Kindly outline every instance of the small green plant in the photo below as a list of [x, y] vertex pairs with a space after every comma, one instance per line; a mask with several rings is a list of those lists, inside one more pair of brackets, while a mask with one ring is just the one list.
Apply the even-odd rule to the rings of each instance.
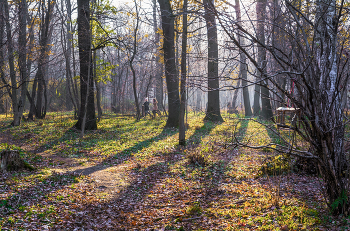
[[344, 190], [340, 193], [342, 194], [331, 204], [331, 212], [332, 212], [337, 209], [341, 206], [342, 208], [347, 202], [347, 196], [345, 191]]
[[190, 164], [200, 166], [204, 166], [208, 165], [209, 162], [207, 157], [201, 152], [197, 150], [194, 151], [187, 154], [187, 158]]
[[270, 157], [269, 157], [264, 160], [263, 164], [260, 169], [261, 174], [274, 175], [279, 175], [289, 171], [291, 168], [289, 162], [290, 164], [290, 157], [285, 155], [278, 155]]
[[12, 226], [15, 222], [15, 218], [11, 217], [10, 218], [9, 216], [8, 221]]
[[195, 202], [195, 203], [187, 208], [186, 213], [190, 215], [200, 215], [202, 212], [202, 208], [201, 208], [199, 203], [197, 202]]

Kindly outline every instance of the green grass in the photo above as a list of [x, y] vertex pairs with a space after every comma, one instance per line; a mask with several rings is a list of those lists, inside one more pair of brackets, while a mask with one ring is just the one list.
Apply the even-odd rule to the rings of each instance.
[[[183, 220], [194, 218], [191, 222], [193, 230], [205, 230], [209, 221], [220, 224], [218, 230], [278, 230], [285, 225], [291, 230], [317, 230], [321, 225], [330, 224], [320, 218], [324, 213], [322, 204], [317, 208], [309, 201], [295, 193], [286, 192], [285, 197], [277, 197], [277, 186], [269, 183], [277, 179], [261, 174], [261, 167], [266, 156], [273, 156], [283, 168], [285, 163], [269, 149], [257, 151], [246, 148], [229, 147], [225, 150], [225, 144], [231, 142], [235, 130], [241, 142], [248, 142], [254, 145], [264, 145], [277, 140], [265, 127], [251, 120], [240, 120], [243, 116], [223, 114], [225, 122], [221, 123], [203, 122], [204, 114], [189, 113], [188, 118], [189, 128], [186, 133], [187, 144], [185, 148], [178, 146], [178, 129], [164, 129], [166, 117], [136, 121], [133, 117], [116, 117], [112, 114], [104, 115], [98, 126], [98, 130], [86, 132], [83, 139], [79, 138], [81, 132], [71, 129], [75, 122], [71, 113], [48, 113], [47, 118], [41, 121], [24, 122], [18, 127], [9, 127], [10, 119], [0, 114], [0, 124], [4, 125], [0, 131], [10, 133], [16, 142], [36, 148], [42, 152], [42, 156], [25, 151], [18, 146], [0, 145], [0, 149], [11, 148], [20, 150], [22, 157], [38, 166], [38, 170], [33, 173], [25, 172], [12, 174], [3, 184], [11, 191], [0, 199], [0, 208], [4, 215], [0, 222], [0, 227], [21, 227], [21, 219], [27, 222], [35, 220], [39, 223], [48, 224], [52, 227], [69, 218], [72, 211], [82, 210], [88, 204], [108, 203], [107, 194], [103, 192], [98, 194], [90, 188], [82, 189], [91, 185], [89, 178], [67, 173], [56, 173], [62, 164], [44, 156], [54, 155], [66, 159], [74, 160], [79, 168], [88, 168], [98, 164], [118, 173], [123, 187], [115, 192], [121, 193], [137, 183], [141, 182], [132, 193], [140, 194], [146, 192], [142, 203], [147, 203], [151, 209], [138, 209], [132, 213], [125, 215], [125, 219], [120, 224], [129, 225], [127, 229], [139, 227], [134, 224], [136, 213], [143, 213], [152, 218], [154, 223], [179, 230], [187, 224]], [[187, 157], [198, 152], [206, 164], [192, 164]], [[147, 182], [147, 173], [157, 178], [157, 183]], [[27, 205], [21, 202], [24, 196], [33, 203]], [[162, 217], [152, 215], [151, 208], [157, 211]], [[43, 188], [51, 190], [46, 192]], [[18, 195], [22, 196], [19, 201]]]

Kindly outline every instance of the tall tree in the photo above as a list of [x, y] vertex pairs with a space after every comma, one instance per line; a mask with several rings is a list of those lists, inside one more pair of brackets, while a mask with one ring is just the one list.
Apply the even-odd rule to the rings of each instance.
[[184, 0], [183, 7], [183, 24], [182, 43], [181, 64], [181, 84], [180, 88], [181, 96], [180, 113], [179, 122], [179, 144], [181, 145], [185, 145], [186, 143], [185, 134], [187, 133], [185, 132], [186, 128], [184, 118], [185, 114], [186, 98], [186, 76], [187, 72], [186, 67], [187, 61], [186, 63], [187, 51], [187, 3], [188, 5], [187, 0]]
[[204, 7], [205, 11], [204, 17], [206, 21], [207, 32], [208, 48], [208, 104], [206, 114], [204, 120], [217, 121], [223, 121], [220, 112], [220, 101], [218, 65], [218, 50], [217, 33], [217, 29], [215, 17], [215, 11], [214, 0], [203, 0]]
[[19, 109], [21, 106], [21, 101], [18, 100], [18, 85], [16, 77], [15, 66], [14, 54], [12, 38], [12, 28], [10, 24], [10, 18], [8, 1], [4, 0], [2, 0], [2, 3], [4, 7], [4, 15], [6, 27], [7, 45], [8, 54], [9, 68], [11, 87], [11, 89], [9, 94], [11, 98], [12, 103], [13, 115], [14, 115], [12, 125], [15, 126], [19, 126], [20, 124], [22, 115], [20, 113]]
[[80, 73], [80, 91], [81, 101], [78, 120], [74, 127], [82, 131], [82, 134], [86, 130], [93, 130], [97, 129], [96, 117], [95, 115], [94, 92], [94, 83], [92, 75], [93, 71], [91, 47], [91, 41], [90, 18], [90, 0], [78, 0], [78, 16], [77, 20], [78, 26], [78, 41], [79, 51]]
[[18, 51], [18, 63], [20, 71], [21, 89], [21, 95], [18, 107], [18, 112], [20, 117], [22, 117], [24, 109], [26, 97], [27, 87], [28, 78], [27, 69], [27, 65], [26, 61], [27, 57], [27, 48], [26, 41], [27, 33], [26, 35], [27, 21], [27, 12], [28, 14], [27, 5], [27, 1], [25, 0], [21, 0], [19, 3], [19, 9], [18, 14], [19, 22]]
[[[313, 148], [319, 158], [318, 164], [326, 184], [326, 190], [329, 200], [329, 204], [332, 209], [334, 214], [340, 214], [350, 210], [350, 203], [347, 185], [347, 179], [342, 176], [344, 169], [349, 169], [344, 150], [344, 132], [343, 111], [341, 105], [341, 97], [342, 85], [338, 70], [337, 63], [339, 59], [337, 53], [337, 35], [339, 20], [337, 16], [336, 4], [336, 0], [318, 0], [317, 4], [315, 32], [315, 41], [316, 49], [315, 56], [317, 63], [315, 69], [317, 74], [315, 82], [318, 86], [316, 87], [317, 101], [315, 105], [317, 112], [313, 121], [310, 119], [312, 124], [316, 128], [314, 132], [317, 143]], [[334, 203], [341, 198], [342, 202], [335, 204]]]
[[30, 102], [30, 110], [27, 118], [33, 119], [33, 115], [35, 114], [36, 118], [42, 119], [45, 117], [47, 109], [47, 92], [46, 90], [47, 86], [45, 76], [47, 65], [49, 49], [50, 49], [49, 43], [50, 39], [50, 33], [53, 30], [49, 30], [51, 19], [53, 12], [55, 1], [48, 1], [48, 5], [46, 9], [46, 4], [45, 0], [41, 0], [38, 5], [38, 9], [41, 13], [39, 36], [40, 40], [39, 43], [40, 49], [39, 54], [37, 71], [34, 80], [32, 88], [32, 92], [31, 96], [27, 93], [28, 98]]
[[[340, 44], [338, 37], [343, 36], [338, 27], [344, 23], [341, 12], [344, 2], [338, 2], [334, 0], [320, 0], [315, 2], [313, 14], [308, 15], [299, 10], [297, 6], [298, 2], [293, 2], [286, 0], [286, 6], [283, 17], [288, 20], [287, 26], [280, 30], [288, 49], [281, 49], [273, 45], [269, 46], [261, 42], [257, 35], [252, 34], [246, 27], [234, 27], [220, 19], [222, 27], [231, 39], [247, 56], [251, 62], [262, 74], [264, 79], [268, 79], [278, 90], [283, 91], [285, 95], [300, 111], [301, 126], [293, 119], [291, 124], [285, 126], [293, 131], [292, 139], [287, 140], [281, 135], [279, 140], [284, 144], [272, 143], [263, 147], [268, 147], [275, 150], [313, 161], [317, 165], [324, 182], [324, 191], [330, 211], [335, 215], [343, 213], [348, 214], [350, 210], [348, 171], [349, 171], [349, 163], [344, 151], [344, 134], [345, 124], [343, 119], [344, 113], [341, 104], [341, 96], [346, 88], [343, 87], [349, 77], [349, 73], [345, 73], [346, 67], [338, 66], [341, 48], [336, 47]], [[270, 73], [265, 72], [262, 64], [248, 51], [247, 47], [242, 47], [234, 36], [230, 34], [228, 28], [234, 28], [240, 30], [255, 43], [259, 45], [271, 54], [272, 58], [279, 64], [283, 71], [274, 71]], [[285, 90], [275, 79], [281, 76], [286, 76], [290, 82], [294, 81], [298, 94], [297, 96]], [[299, 145], [295, 140], [296, 134], [310, 145]], [[349, 55], [342, 56], [348, 63]], [[301, 26], [303, 22], [308, 23], [308, 27]], [[276, 135], [280, 133], [269, 126]], [[249, 146], [255, 148], [262, 148], [259, 146]]]
[[266, 67], [267, 63], [266, 56], [266, 49], [262, 46], [265, 45], [265, 30], [266, 8], [266, 4], [267, 0], [258, 0], [256, 5], [257, 23], [257, 38], [259, 42], [257, 46], [258, 50], [258, 62], [261, 68], [257, 70], [258, 79], [262, 82], [258, 83], [261, 85], [260, 93], [261, 99], [261, 114], [262, 118], [267, 119], [271, 119], [273, 116], [271, 105], [269, 89], [268, 88], [268, 81], [263, 78], [266, 75], [260, 71], [266, 72]]
[[[71, 15], [72, 17], [71, 0], [66, 0], [66, 5], [65, 3], [66, 9], [66, 20], [63, 20], [62, 25], [65, 24], [65, 30], [62, 28], [63, 31], [62, 36], [65, 43], [63, 47], [64, 47], [64, 53], [66, 65], [66, 108], [67, 110], [71, 110], [73, 105], [75, 113], [75, 114], [79, 114], [77, 112], [79, 108], [79, 99], [77, 90], [75, 85], [74, 85], [71, 67], [71, 60], [73, 49], [72, 40], [73, 42], [72, 22]], [[62, 2], [62, 9], [63, 7], [63, 0]]]
[[156, 97], [158, 104], [158, 109], [163, 108], [163, 89], [162, 68], [163, 68], [160, 62], [159, 54], [158, 53], [157, 49], [159, 45], [160, 39], [160, 34], [158, 33], [157, 16], [156, 12], [157, 12], [156, 0], [153, 0], [153, 26], [155, 38], [154, 42], [156, 46], [155, 53], [156, 54], [155, 57], [156, 57], [155, 62], [155, 71], [156, 91]]
[[[245, 53], [241, 50], [239, 50], [240, 58], [240, 77], [242, 80], [243, 93], [243, 97], [245, 112], [245, 116], [252, 116], [252, 112], [251, 108], [250, 101], [249, 93], [247, 85], [247, 68], [246, 57]], [[240, 27], [241, 25], [241, 17], [240, 2], [239, 0], [235, 0], [235, 7], [237, 23]], [[243, 48], [245, 46], [245, 42], [243, 37], [242, 36], [240, 31], [238, 31], [238, 41]]]
[[168, 103], [169, 113], [168, 118], [166, 123], [166, 127], [178, 127], [179, 123], [180, 104], [179, 89], [179, 81], [176, 74], [175, 56], [174, 37], [174, 17], [171, 6], [170, 0], [157, 0], [160, 6], [162, 21], [162, 27], [164, 39], [163, 45], [165, 68], [165, 73], [167, 86], [168, 96]]
[[139, 15], [138, 8], [136, 0], [134, 0], [136, 11], [136, 26], [134, 29], [132, 49], [131, 57], [129, 59], [129, 65], [133, 75], [133, 90], [135, 102], [136, 110], [137, 120], [139, 120], [141, 115], [140, 112], [140, 110], [138, 98], [136, 86], [136, 73], [133, 64], [134, 59], [137, 52], [137, 37], [139, 26]]

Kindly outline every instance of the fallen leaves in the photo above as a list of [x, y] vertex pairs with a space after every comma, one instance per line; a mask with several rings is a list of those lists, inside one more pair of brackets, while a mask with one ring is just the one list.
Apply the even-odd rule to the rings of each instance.
[[[27, 151], [27, 157], [41, 169], [36, 172], [6, 173], [0, 175], [0, 227], [9, 229], [74, 230], [133, 230], [164, 230], [168, 229], [189, 230], [318, 230], [323, 228], [324, 202], [319, 190], [322, 186], [316, 177], [298, 175], [291, 173], [281, 176], [263, 176], [258, 172], [264, 153], [243, 149], [224, 149], [216, 144], [226, 141], [233, 123], [232, 118], [221, 124], [203, 123], [202, 118], [189, 115], [189, 124], [197, 124], [189, 129], [187, 134], [189, 142], [187, 149], [176, 149], [177, 135], [175, 130], [161, 130], [166, 121], [162, 119], [150, 121], [143, 120], [136, 124], [132, 119], [120, 117], [117, 122], [113, 117], [104, 119], [100, 122], [103, 132], [91, 132], [81, 141], [77, 140], [77, 134], [63, 126], [54, 127], [54, 122], [38, 126], [28, 123], [26, 128], [21, 128], [16, 131], [10, 127], [7, 132], [18, 136], [17, 142], [21, 142], [29, 150], [40, 150], [40, 155]], [[196, 149], [208, 158], [208, 164], [201, 166], [190, 165], [185, 154]], [[259, 130], [259, 138], [265, 138], [264, 131]], [[70, 126], [71, 120], [67, 115], [65, 123]], [[78, 170], [86, 173], [89, 177], [78, 174]], [[248, 126], [248, 133], [256, 130]]]

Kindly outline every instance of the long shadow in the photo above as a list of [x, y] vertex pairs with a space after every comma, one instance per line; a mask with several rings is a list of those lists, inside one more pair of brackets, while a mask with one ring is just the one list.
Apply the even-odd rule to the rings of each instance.
[[[115, 194], [115, 197], [106, 203], [91, 205], [84, 207], [77, 208], [77, 211], [82, 211], [86, 215], [82, 216], [75, 214], [70, 219], [76, 223], [70, 223], [74, 228], [77, 224], [83, 228], [96, 228], [108, 230], [130, 230], [130, 227], [147, 228], [147, 226], [138, 226], [139, 218], [130, 216], [131, 213], [139, 213], [138, 209], [147, 209], [153, 206], [141, 204], [147, 195], [151, 194], [157, 182], [169, 177], [170, 173], [169, 166], [179, 161], [179, 159], [173, 158], [170, 158], [175, 156], [171, 153], [166, 154], [170, 159], [151, 165], [141, 170], [134, 169], [133, 174], [137, 176], [134, 181], [127, 187], [120, 192]], [[110, 221], [110, 223], [101, 224], [101, 219]], [[162, 224], [161, 218], [158, 222]], [[142, 208], [138, 206], [144, 206]]]
[[205, 121], [203, 126], [195, 130], [195, 132], [187, 139], [187, 143], [196, 147], [197, 146], [201, 143], [201, 139], [209, 135], [212, 130], [222, 122], [216, 122], [218, 123], [207, 121]]
[[117, 159], [119, 163], [123, 162], [131, 157], [133, 153], [136, 153], [141, 150], [150, 146], [155, 142], [165, 138], [173, 135], [178, 132], [175, 130], [164, 128], [160, 134], [138, 143], [133, 146], [122, 151], [104, 160], [102, 164], [101, 164], [97, 167], [96, 165], [82, 169], [76, 170], [75, 173], [77, 173], [85, 175], [89, 175], [96, 171], [99, 171], [110, 167], [111, 166], [107, 165], [109, 162], [114, 161]]
[[[235, 138], [240, 142], [242, 142], [247, 132], [248, 127], [249, 123], [250, 120], [246, 119], [240, 119], [239, 121], [240, 125], [238, 129], [238, 130], [235, 131], [235, 136], [236, 136]], [[238, 127], [238, 124], [237, 125]], [[233, 141], [234, 143], [234, 140]]]
[[[47, 149], [51, 148], [56, 145], [67, 142], [68, 141], [72, 141], [72, 148], [83, 149], [89, 148], [94, 146], [101, 141], [100, 137], [89, 139], [88, 141], [84, 140], [78, 143], [74, 141], [80, 137], [80, 131], [75, 130], [75, 129], [70, 127], [59, 137], [55, 139], [48, 140], [46, 143], [29, 151], [36, 152], [40, 152]], [[100, 129], [93, 131], [86, 131], [85, 134], [87, 136], [92, 135], [93, 137], [95, 133], [100, 135], [103, 134], [103, 139], [106, 143], [107, 141], [119, 139], [125, 133], [127, 134], [132, 131], [137, 123], [136, 121], [132, 121], [126, 126], [121, 126], [118, 124], [105, 130], [104, 129]], [[161, 122], [160, 120], [158, 126]], [[164, 134], [164, 131], [161, 133]], [[69, 118], [64, 118], [67, 119]]]

